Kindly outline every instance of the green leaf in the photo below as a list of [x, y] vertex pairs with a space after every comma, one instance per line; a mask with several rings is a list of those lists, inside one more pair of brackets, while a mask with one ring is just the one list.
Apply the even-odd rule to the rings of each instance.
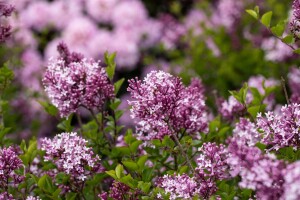
[[285, 21], [282, 21], [280, 22], [275, 26], [271, 28], [271, 32], [278, 37], [281, 37], [284, 32], [285, 28], [285, 23], [286, 25]]
[[112, 170], [104, 172], [116, 180], [118, 180], [118, 176], [117, 178], [116, 174], [115, 170]]
[[142, 190], [144, 193], [148, 193], [150, 189], [151, 185], [151, 183], [146, 182], [148, 183], [146, 183], [142, 181], [139, 181], [138, 184], [138, 188]]
[[148, 156], [146, 155], [141, 156], [138, 160], [137, 165], [138, 163], [139, 168], [143, 169], [145, 166], [146, 160], [147, 162]]
[[261, 109], [261, 106], [259, 105], [257, 106], [252, 106], [247, 109], [248, 113], [255, 119], [257, 115], [257, 113], [259, 113]]
[[272, 17], [272, 13], [273, 15], [272, 11], [270, 11], [266, 13], [262, 16], [261, 21], [261, 23], [265, 25], [265, 26], [269, 28], [270, 26], [271, 19]]
[[295, 40], [293, 36], [294, 35], [289, 35], [285, 36], [282, 40], [283, 42], [287, 44], [291, 44], [295, 42]]
[[188, 170], [188, 166], [184, 165], [185, 166], [181, 166], [179, 170], [179, 174], [182, 174], [187, 172]]
[[139, 167], [138, 164], [132, 161], [122, 161], [122, 162], [124, 165], [126, 167], [130, 170], [134, 171], [138, 170]]
[[118, 164], [115, 170], [116, 175], [119, 180], [121, 177], [122, 177], [124, 169], [122, 165], [120, 164]]
[[117, 52], [111, 53], [113, 54], [109, 54], [108, 52], [105, 52], [104, 57], [106, 65], [107, 63], [106, 71], [108, 76], [110, 80], [112, 80], [114, 76], [116, 65], [115, 61], [116, 53]]
[[135, 153], [137, 150], [140, 144], [142, 144], [142, 141], [138, 140], [135, 141], [129, 145], [129, 147], [132, 153]]
[[39, 188], [43, 190], [43, 191], [48, 193], [52, 193], [53, 189], [52, 179], [47, 175], [43, 175], [45, 176], [42, 176], [39, 180], [37, 184]]
[[118, 92], [125, 80], [125, 78], [123, 78], [114, 83], [114, 90], [116, 96]]
[[73, 130], [73, 126], [72, 128], [71, 124], [74, 114], [71, 114], [70, 116], [58, 124], [57, 127], [58, 128], [62, 130], [67, 132], [71, 132]]
[[66, 198], [66, 200], [75, 200], [77, 195], [76, 193], [70, 192], [71, 193], [67, 193]]
[[297, 54], [300, 54], [300, 48], [297, 49], [293, 51], [293, 52]]
[[255, 11], [251, 9], [247, 9], [246, 12], [256, 19], [258, 19], [258, 13]]
[[58, 112], [58, 109], [53, 105], [46, 102], [40, 101], [38, 101], [43, 108], [44, 108], [47, 113], [53, 116], [56, 116]]

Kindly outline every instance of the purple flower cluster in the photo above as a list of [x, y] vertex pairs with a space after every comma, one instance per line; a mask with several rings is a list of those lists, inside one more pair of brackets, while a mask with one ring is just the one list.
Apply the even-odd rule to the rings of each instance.
[[76, 180], [82, 181], [86, 180], [86, 179], [90, 172], [85, 167], [95, 168], [99, 159], [98, 155], [95, 156], [92, 149], [86, 146], [87, 142], [86, 140], [78, 136], [77, 137], [77, 133], [62, 133], [55, 136], [53, 140], [46, 138], [41, 141], [41, 149], [45, 151], [46, 153], [44, 157], [44, 161], [49, 161], [53, 162], [56, 166], [59, 172], [63, 172], [70, 175]]
[[[179, 198], [184, 199], [191, 199], [195, 196], [198, 195], [199, 191], [198, 185], [194, 178], [190, 178], [188, 175], [184, 174], [180, 175], [175, 175], [171, 176], [169, 175], [165, 175], [157, 180], [157, 186], [164, 189], [165, 193], [170, 195], [169, 199], [174, 200]], [[158, 194], [157, 198], [161, 198], [161, 194]]]
[[207, 131], [207, 116], [203, 92], [203, 88], [200, 80], [193, 80], [191, 85], [188, 87], [184, 87], [180, 78], [172, 76], [173, 75], [160, 71], [153, 71], [147, 75], [143, 82], [136, 78], [129, 81], [129, 86], [128, 90], [131, 94], [133, 100], [128, 102], [132, 106], [131, 110], [132, 118], [139, 120], [137, 128], [138, 136], [141, 140], [161, 139], [166, 135], [170, 135], [183, 128], [190, 133], [205, 131]]
[[266, 144], [271, 145], [273, 149], [277, 150], [283, 147], [290, 146], [298, 150], [300, 142], [299, 138], [300, 132], [299, 134], [300, 122], [300, 104], [289, 104], [291, 105], [286, 105], [281, 108], [281, 111], [278, 115], [273, 112], [269, 112], [265, 113], [265, 117], [262, 116], [262, 114], [258, 114], [257, 119], [257, 125], [258, 129], [262, 132], [262, 142]]
[[228, 156], [227, 162], [230, 167], [231, 171], [230, 172], [232, 177], [239, 175], [242, 178], [238, 185], [242, 188], [246, 188], [251, 189], [256, 191], [256, 195], [258, 199], [279, 199], [283, 191], [282, 186], [284, 181], [283, 179], [284, 175], [283, 175], [282, 171], [285, 167], [284, 162], [276, 160], [275, 156], [269, 155], [263, 155], [260, 149], [256, 147], [251, 147], [246, 145], [245, 141], [232, 137], [230, 141], [228, 148], [229, 155]]
[[199, 148], [200, 155], [197, 160], [196, 175], [196, 179], [199, 184], [199, 192], [204, 199], [208, 199], [211, 195], [217, 191], [216, 180], [223, 180], [229, 177], [229, 167], [226, 162], [228, 152], [224, 145], [217, 145], [214, 143], [204, 143], [200, 149]]
[[108, 195], [107, 192], [101, 193], [103, 194], [98, 195], [101, 200], [105, 200], [112, 199], [116, 200], [131, 199], [137, 199], [137, 196], [135, 192], [131, 192], [130, 189], [130, 187], [120, 182], [115, 181], [112, 183], [112, 187], [111, 185], [109, 193]]
[[291, 164], [287, 166], [283, 173], [284, 175], [284, 182], [285, 180], [284, 188], [284, 192], [281, 199], [296, 200], [300, 198], [300, 161], [298, 161], [296, 162]]
[[12, 147], [7, 147], [9, 148], [4, 148], [0, 149], [0, 188], [6, 188], [7, 190], [8, 185], [16, 185], [22, 182], [24, 178], [22, 175], [15, 174], [15, 170], [20, 168], [24, 165], [23, 164], [21, 160], [18, 156], [15, 149]]
[[228, 99], [228, 101], [221, 99], [219, 99], [219, 104], [218, 111], [221, 115], [223, 117], [228, 120], [232, 120], [236, 115], [240, 115], [244, 112], [245, 108], [245, 106], [243, 105], [234, 98], [236, 97], [230, 96]]
[[61, 56], [58, 59], [50, 60], [47, 70], [44, 76], [43, 83], [46, 91], [53, 104], [58, 108], [62, 117], [65, 117], [76, 111], [81, 106], [82, 106], [88, 109], [102, 109], [103, 106], [106, 100], [114, 97], [114, 88], [109, 79], [104, 68], [99, 65], [99, 63], [92, 60], [85, 59], [82, 55], [75, 53], [70, 53], [64, 44], [60, 44], [58, 47]]
[[13, 196], [7, 192], [2, 192], [4, 193], [0, 193], [0, 200], [14, 200]]
[[4, 17], [9, 17], [12, 13], [14, 11], [14, 7], [6, 2], [0, 1], [0, 43], [1, 43], [7, 40], [7, 38], [9, 38], [11, 34], [11, 26], [4, 21], [6, 20], [2, 18]]
[[294, 0], [292, 8], [293, 8], [293, 14], [292, 18], [290, 22], [290, 29], [294, 36], [297, 41], [300, 37], [300, 31], [299, 33], [300, 29], [300, 4], [299, 0]]
[[235, 138], [242, 143], [246, 144], [248, 146], [253, 146], [258, 142], [260, 142], [261, 138], [261, 137], [258, 131], [257, 130], [256, 124], [251, 122], [249, 119], [245, 118], [240, 118], [239, 122], [237, 123], [236, 123], [233, 133], [234, 138]]

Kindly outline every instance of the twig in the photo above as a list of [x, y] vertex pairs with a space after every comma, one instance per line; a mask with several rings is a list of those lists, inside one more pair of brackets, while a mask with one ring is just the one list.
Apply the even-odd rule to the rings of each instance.
[[286, 97], [287, 104], [291, 104], [290, 103], [287, 91], [285, 83], [285, 79], [282, 77], [281, 76], [281, 81], [282, 87], [284, 91], [285, 99]]

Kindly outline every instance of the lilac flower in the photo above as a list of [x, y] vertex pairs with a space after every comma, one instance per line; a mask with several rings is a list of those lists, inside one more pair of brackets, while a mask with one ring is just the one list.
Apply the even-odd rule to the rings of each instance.
[[219, 146], [214, 143], [204, 143], [202, 147], [199, 149], [200, 155], [197, 160], [196, 174], [196, 178], [199, 183], [200, 194], [205, 198], [203, 199], [208, 199], [217, 190], [216, 181], [225, 179], [229, 177], [229, 167], [226, 162], [228, 153], [224, 145], [219, 145]]
[[85, 2], [88, 14], [92, 16], [97, 22], [107, 23], [111, 21], [111, 13], [113, 12], [114, 8], [117, 4], [120, 1], [118, 0], [90, 0]]
[[261, 140], [260, 135], [258, 131], [257, 130], [256, 124], [251, 122], [249, 119], [244, 118], [240, 118], [240, 120], [238, 123], [237, 122], [233, 131], [233, 137], [234, 137], [239, 141], [245, 144], [250, 147], [255, 145], [255, 144]]
[[219, 112], [222, 116], [223, 117], [228, 120], [232, 120], [235, 116], [241, 115], [244, 112], [245, 108], [242, 104], [235, 99], [235, 97], [231, 96], [230, 96], [227, 101], [220, 99], [218, 110]]
[[293, 52], [290, 47], [285, 44], [281, 41], [276, 38], [275, 38], [272, 37], [264, 39], [261, 43], [261, 47], [265, 52], [265, 56], [266, 60], [269, 60], [275, 62], [280, 62], [292, 57], [293, 56]]
[[290, 164], [287, 166], [283, 173], [284, 175], [284, 182], [285, 180], [284, 187], [284, 192], [282, 196], [282, 199], [291, 200], [296, 200], [300, 198], [300, 161], [297, 161], [297, 162]]
[[0, 43], [4, 42], [6, 39], [10, 37], [11, 33], [11, 26], [7, 24], [4, 23], [4, 18], [9, 17], [14, 10], [14, 7], [11, 5], [1, 1], [0, 4]]
[[169, 199], [174, 200], [179, 198], [186, 199], [191, 199], [198, 194], [198, 190], [199, 191], [197, 182], [192, 178], [185, 174], [181, 174], [183, 175], [175, 175], [171, 176], [169, 175], [165, 175], [162, 177], [157, 181], [157, 186], [164, 189], [165, 193], [169, 194], [170, 195]]
[[282, 188], [284, 175], [282, 170], [285, 168], [284, 162], [276, 160], [275, 156], [269, 155], [263, 155], [261, 151], [256, 147], [251, 147], [247, 146], [244, 142], [239, 140], [236, 138], [231, 138], [228, 148], [229, 155], [228, 156], [227, 162], [230, 166], [231, 170], [231, 174], [233, 177], [237, 175], [241, 176], [241, 181], [239, 184], [240, 187], [255, 190], [258, 199], [268, 200], [271, 199], [279, 199], [283, 191]]
[[259, 129], [262, 133], [262, 142], [272, 146], [270, 150], [274, 149], [277, 150], [283, 147], [291, 146], [295, 149], [299, 149], [299, 139], [300, 117], [300, 104], [289, 104], [291, 105], [286, 105], [281, 108], [280, 114], [276, 114], [272, 112], [267, 112], [264, 118], [261, 113], [257, 115], [257, 125]]
[[104, 192], [98, 195], [98, 197], [102, 200], [114, 199], [115, 200], [123, 200], [124, 198], [127, 199], [138, 199], [138, 191], [131, 191], [129, 186], [126, 185], [120, 182], [114, 181], [112, 184], [111, 188], [110, 186], [109, 194], [106, 192]]
[[293, 8], [293, 16], [291, 20], [290, 21], [290, 29], [294, 36], [297, 41], [300, 37], [300, 31], [299, 33], [300, 29], [300, 4], [299, 0], [294, 0], [292, 8]]
[[4, 148], [0, 149], [0, 184], [1, 188], [7, 188], [8, 186], [8, 184], [12, 184], [16, 185], [22, 182], [24, 178], [23, 176], [19, 175], [14, 172], [15, 170], [20, 168], [24, 165], [23, 164], [21, 160], [18, 156], [15, 149], [12, 147], [7, 147], [9, 148]]
[[62, 117], [67, 116], [74, 112], [76, 112], [79, 107], [82, 106], [88, 109], [92, 109], [96, 108], [101, 109], [104, 104], [105, 100], [109, 99], [114, 97], [114, 88], [109, 79], [104, 68], [100, 66], [97, 61], [84, 59], [80, 54], [69, 52], [67, 47], [63, 45], [58, 45], [61, 57], [54, 60], [50, 60], [48, 67], [43, 80], [44, 87], [52, 102], [59, 110]]
[[96, 168], [97, 166], [97, 162], [101, 159], [99, 159], [98, 155], [94, 155], [92, 148], [87, 147], [87, 141], [81, 137], [77, 136], [77, 133], [62, 133], [55, 136], [53, 140], [46, 138], [41, 141], [41, 149], [45, 151], [46, 153], [44, 157], [44, 161], [50, 161], [54, 163], [59, 171], [59, 172], [63, 172], [72, 176], [75, 180], [82, 181], [86, 180], [88, 175], [91, 173], [85, 167]]
[[0, 193], [0, 200], [14, 200], [13, 196], [7, 192], [2, 192], [4, 193]]
[[185, 88], [180, 78], [172, 76], [173, 75], [160, 71], [153, 71], [147, 75], [143, 82], [136, 78], [129, 81], [129, 86], [128, 90], [134, 100], [130, 101], [132, 118], [139, 120], [137, 128], [138, 136], [141, 140], [161, 139], [166, 135], [170, 135], [175, 131], [179, 131], [182, 127], [189, 132], [207, 131], [207, 122], [204, 99], [201, 87], [201, 83], [194, 80], [191, 86]]

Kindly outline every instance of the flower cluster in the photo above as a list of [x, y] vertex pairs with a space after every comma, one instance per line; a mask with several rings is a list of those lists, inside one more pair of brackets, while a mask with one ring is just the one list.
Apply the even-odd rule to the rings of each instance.
[[112, 184], [112, 186], [110, 188], [109, 194], [108, 194], [105, 192], [99, 195], [98, 195], [101, 200], [109, 200], [107, 199], [121, 200], [129, 198], [130, 199], [137, 199], [137, 194], [136, 192], [132, 192], [130, 191], [130, 187], [120, 182], [114, 181]]
[[293, 14], [292, 18], [290, 22], [290, 29], [294, 36], [297, 41], [300, 37], [300, 31], [299, 33], [300, 29], [300, 4], [299, 0], [294, 0], [292, 8], [293, 8]]
[[249, 119], [245, 118], [240, 118], [239, 122], [237, 123], [236, 123], [233, 133], [234, 138], [235, 138], [242, 143], [246, 144], [248, 146], [253, 146], [258, 142], [260, 142], [261, 137], [258, 131], [257, 130], [256, 124], [251, 122]]
[[140, 120], [137, 127], [139, 138], [143, 140], [161, 139], [166, 135], [171, 135], [174, 131], [178, 131], [182, 128], [191, 133], [205, 131], [207, 130], [207, 116], [203, 93], [203, 89], [199, 80], [193, 80], [191, 85], [188, 87], [184, 87], [180, 78], [172, 76], [173, 75], [160, 71], [153, 71], [147, 75], [143, 82], [136, 78], [129, 81], [129, 86], [128, 90], [131, 94], [131, 96], [134, 100], [128, 102], [132, 107], [131, 111], [132, 115], [132, 118]]
[[263, 132], [263, 136], [262, 141], [264, 143], [272, 146], [272, 149], [278, 150], [280, 148], [290, 146], [298, 150], [300, 142], [299, 139], [300, 115], [300, 104], [289, 104], [291, 105], [286, 105], [281, 108], [281, 111], [278, 115], [273, 112], [267, 112], [264, 118], [261, 113], [257, 117], [257, 126], [259, 130]]
[[41, 141], [41, 149], [45, 151], [46, 153], [44, 157], [44, 161], [49, 161], [53, 162], [56, 166], [59, 172], [63, 172], [70, 175], [76, 180], [85, 181], [88, 174], [89, 176], [89, 171], [87, 171], [86, 167], [95, 168], [99, 159], [98, 155], [95, 156], [92, 149], [86, 146], [87, 142], [86, 140], [78, 136], [77, 137], [77, 133], [62, 133], [55, 136], [53, 140], [46, 138]]
[[234, 98], [236, 97], [230, 96], [228, 99], [228, 101], [221, 99], [219, 99], [218, 110], [218, 111], [221, 115], [223, 117], [228, 120], [231, 120], [235, 117], [233, 116], [239, 115], [243, 113], [245, 109], [245, 106], [243, 105]]
[[64, 44], [60, 44], [58, 47], [61, 57], [52, 61], [51, 59], [44, 77], [43, 82], [46, 91], [53, 104], [59, 109], [60, 115], [64, 117], [69, 115], [74, 112], [76, 112], [79, 107], [82, 106], [88, 109], [92, 109], [97, 108], [101, 110], [106, 100], [114, 97], [114, 88], [109, 79], [104, 68], [99, 65], [99, 63], [92, 60], [88, 60], [84, 58], [79, 54], [75, 53], [70, 53]]
[[[183, 175], [175, 175], [171, 176], [169, 175], [165, 175], [157, 180], [157, 186], [164, 189], [165, 193], [169, 194], [170, 195], [169, 199], [174, 200], [179, 198], [186, 199], [191, 199], [198, 194], [199, 190], [197, 182], [192, 178], [185, 174], [181, 174]], [[158, 198], [160, 198], [162, 194], [158, 194]]]
[[296, 200], [300, 198], [300, 184], [299, 180], [300, 174], [300, 162], [298, 161], [296, 162], [291, 164], [287, 166], [283, 173], [285, 175], [284, 178], [284, 192], [282, 196], [282, 199]]
[[255, 147], [251, 147], [246, 144], [244, 140], [239, 140], [239, 138], [234, 138], [234, 137], [229, 140], [228, 153], [229, 151], [227, 162], [230, 167], [231, 171], [230, 172], [233, 177], [237, 175], [241, 176], [241, 180], [239, 183], [239, 187], [255, 190], [258, 199], [279, 199], [283, 191], [282, 186], [284, 181], [283, 180], [284, 175], [282, 173], [285, 166], [284, 162], [278, 160], [272, 155], [264, 155], [259, 148]]
[[10, 185], [11, 183], [15, 185], [20, 183], [23, 181], [24, 177], [15, 173], [15, 170], [20, 168], [24, 165], [23, 164], [21, 160], [18, 156], [15, 149], [12, 147], [7, 147], [9, 148], [4, 148], [0, 149], [0, 184], [1, 188], [7, 188], [9, 183]]
[[2, 192], [4, 193], [0, 193], [0, 200], [14, 200], [13, 196], [10, 194], [6, 192]]
[[9, 17], [14, 10], [14, 8], [13, 6], [2, 1], [0, 3], [0, 43], [4, 42], [8, 38], [10, 37], [11, 33], [11, 26], [5, 23], [3, 17]]
[[216, 183], [217, 180], [223, 180], [229, 177], [229, 167], [226, 162], [227, 158], [227, 151], [224, 145], [219, 145], [219, 146], [214, 143], [204, 143], [199, 150], [200, 155], [197, 160], [196, 174], [196, 178], [199, 183], [200, 181], [200, 194], [204, 199], [208, 199], [212, 194], [216, 192], [217, 188]]

